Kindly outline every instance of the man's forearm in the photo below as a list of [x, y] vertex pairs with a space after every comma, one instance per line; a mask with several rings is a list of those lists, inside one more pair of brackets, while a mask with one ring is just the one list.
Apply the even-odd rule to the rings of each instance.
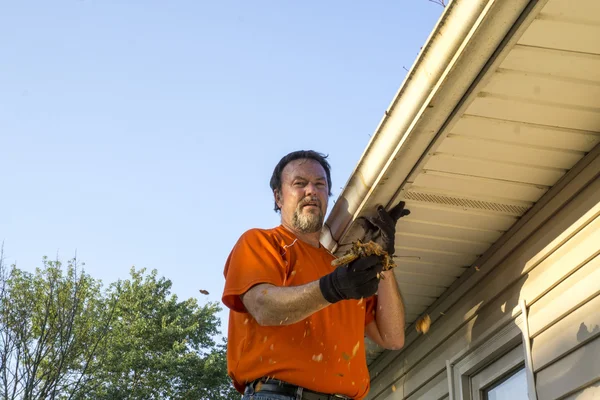
[[289, 287], [280, 287], [269, 284], [259, 284], [248, 291], [242, 298], [242, 300], [247, 309], [260, 325], [265, 326], [288, 325], [298, 322], [331, 304], [323, 298], [319, 285], [319, 281], [314, 281], [304, 285]]
[[379, 284], [377, 297], [378, 299], [378, 304], [376, 312], [376, 324], [382, 339], [387, 344], [393, 348], [401, 348], [404, 344], [405, 316], [405, 311], [404, 306], [393, 271], [384, 271], [382, 274], [385, 279], [381, 280]]

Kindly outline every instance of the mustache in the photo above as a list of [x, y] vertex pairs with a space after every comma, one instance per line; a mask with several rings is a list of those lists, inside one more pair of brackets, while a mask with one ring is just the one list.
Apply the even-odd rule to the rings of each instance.
[[304, 199], [298, 204], [298, 208], [301, 208], [308, 204], [312, 203], [316, 203], [319, 207], [321, 207], [321, 203], [319, 199], [315, 197], [311, 198], [308, 198]]

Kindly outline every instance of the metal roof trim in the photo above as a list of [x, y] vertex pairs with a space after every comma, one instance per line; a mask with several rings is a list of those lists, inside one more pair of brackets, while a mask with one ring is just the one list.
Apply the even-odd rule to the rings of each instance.
[[[374, 193], [379, 186], [385, 185], [387, 172], [392, 164], [403, 163], [405, 172], [403, 180], [410, 174], [468, 90], [529, 3], [527, 0], [516, 0], [512, 3], [499, 0], [475, 0], [467, 2], [452, 1], [446, 8], [377, 128], [327, 219], [321, 238], [322, 243], [333, 253], [338, 249], [340, 240], [348, 234], [354, 220], [365, 211], [366, 203], [372, 203]], [[383, 199], [385, 204], [389, 204], [393, 199]], [[447, 94], [451, 88], [452, 96]]]

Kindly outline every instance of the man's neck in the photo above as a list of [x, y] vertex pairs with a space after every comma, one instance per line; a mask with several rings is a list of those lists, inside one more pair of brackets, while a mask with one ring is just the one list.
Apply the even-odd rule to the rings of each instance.
[[303, 233], [296, 230], [292, 227], [287, 225], [286, 223], [282, 222], [282, 226], [287, 230], [294, 234], [298, 239], [316, 248], [320, 248], [320, 239], [321, 233], [320, 231], [312, 233]]

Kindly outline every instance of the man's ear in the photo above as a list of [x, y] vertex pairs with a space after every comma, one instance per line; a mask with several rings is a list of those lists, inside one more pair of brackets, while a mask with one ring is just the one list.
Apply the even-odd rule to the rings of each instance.
[[274, 189], [274, 195], [275, 201], [279, 208], [283, 205], [282, 198], [280, 191], [276, 189], [275, 191]]

